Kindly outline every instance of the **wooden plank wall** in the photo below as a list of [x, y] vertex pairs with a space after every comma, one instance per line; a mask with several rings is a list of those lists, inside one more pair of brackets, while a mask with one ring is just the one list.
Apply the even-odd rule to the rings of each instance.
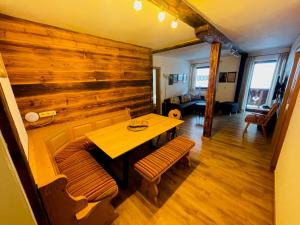
[[56, 110], [57, 114], [54, 123], [60, 123], [104, 113], [115, 111], [129, 107], [133, 116], [138, 116], [150, 112], [151, 104], [151, 81], [152, 55], [150, 49], [84, 34], [69, 31], [50, 26], [19, 19], [0, 14], [0, 50], [23, 118], [26, 113], [30, 111], [40, 112], [50, 110]]

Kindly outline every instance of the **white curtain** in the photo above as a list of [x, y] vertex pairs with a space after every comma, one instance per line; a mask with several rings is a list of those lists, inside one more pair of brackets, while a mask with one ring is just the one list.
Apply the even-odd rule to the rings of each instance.
[[249, 58], [248, 56], [246, 63], [243, 77], [240, 94], [239, 99], [238, 101], [242, 112], [245, 111], [246, 107], [247, 100], [249, 92], [249, 86], [250, 88], [252, 78], [255, 61], [255, 57], [254, 56], [250, 56]]
[[275, 71], [275, 74], [276, 78], [280, 77], [279, 80], [281, 82], [283, 82], [285, 77], [285, 74], [284, 74], [288, 58], [289, 54], [288, 52], [284, 53], [279, 54], [277, 63]]
[[281, 84], [284, 80], [285, 76], [284, 74], [288, 58], [288, 53], [280, 53], [278, 57], [276, 66], [274, 74], [274, 78], [271, 87], [270, 92], [268, 95], [267, 101], [266, 101], [269, 106], [273, 105], [272, 104], [272, 101], [275, 90], [275, 88], [278, 80]]

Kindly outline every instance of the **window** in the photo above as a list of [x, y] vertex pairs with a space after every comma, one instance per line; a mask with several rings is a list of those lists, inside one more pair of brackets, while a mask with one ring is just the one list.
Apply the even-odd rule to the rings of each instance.
[[276, 61], [274, 60], [275, 61], [271, 60], [273, 61], [256, 62], [254, 66], [253, 75], [252, 79], [251, 86], [250, 88], [261, 89], [270, 89], [272, 83], [276, 65]]
[[196, 83], [195, 87], [198, 88], [208, 88], [209, 69], [209, 67], [198, 67], [196, 70]]
[[274, 82], [274, 78], [277, 61], [275, 60], [271, 60], [269, 61], [261, 61], [255, 62], [253, 70], [253, 73], [248, 96], [247, 104], [247, 108], [255, 107], [259, 107], [266, 104], [269, 105], [273, 95], [273, 93], [271, 93], [272, 87], [275, 83]]

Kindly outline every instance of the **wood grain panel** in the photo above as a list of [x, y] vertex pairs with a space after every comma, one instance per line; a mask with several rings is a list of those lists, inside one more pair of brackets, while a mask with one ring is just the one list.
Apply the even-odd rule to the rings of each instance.
[[211, 137], [214, 111], [215, 98], [216, 86], [217, 76], [219, 67], [221, 48], [221, 43], [214, 42], [211, 46], [210, 61], [209, 82], [206, 98], [205, 118], [204, 122], [203, 133], [203, 137], [207, 137], [207, 138]]
[[[133, 116], [138, 116], [151, 112], [151, 83], [152, 54], [150, 49], [138, 46], [70, 31], [46, 25], [28, 21], [0, 14], [0, 49], [22, 116], [31, 111], [39, 112], [51, 110], [58, 111], [53, 123], [59, 123], [120, 110], [129, 107], [132, 112]], [[30, 124], [26, 123], [26, 128], [30, 129]]]

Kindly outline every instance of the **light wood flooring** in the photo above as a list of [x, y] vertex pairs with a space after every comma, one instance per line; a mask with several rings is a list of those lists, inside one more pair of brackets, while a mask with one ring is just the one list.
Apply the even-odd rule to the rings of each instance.
[[165, 225], [182, 225], [186, 224], [205, 225], [215, 224], [222, 225], [259, 225], [272, 224], [273, 218], [273, 174], [269, 170], [269, 164], [271, 157], [269, 146], [261, 134], [254, 125], [250, 127], [247, 134], [242, 139], [242, 134], [244, 127], [244, 115], [222, 116], [215, 117], [213, 125], [213, 136], [211, 140], [201, 139], [202, 133], [202, 127], [199, 123], [199, 119], [192, 115], [184, 118], [185, 122], [181, 127], [181, 133], [193, 139], [197, 143], [191, 153], [192, 159], [192, 168], [185, 168], [182, 164], [177, 165], [163, 176], [160, 184], [159, 203], [157, 207], [147, 201], [138, 191], [139, 175], [131, 171], [129, 188], [125, 191], [120, 190], [119, 196], [112, 202], [120, 216], [114, 221], [113, 225], [146, 225], [150, 224]]

